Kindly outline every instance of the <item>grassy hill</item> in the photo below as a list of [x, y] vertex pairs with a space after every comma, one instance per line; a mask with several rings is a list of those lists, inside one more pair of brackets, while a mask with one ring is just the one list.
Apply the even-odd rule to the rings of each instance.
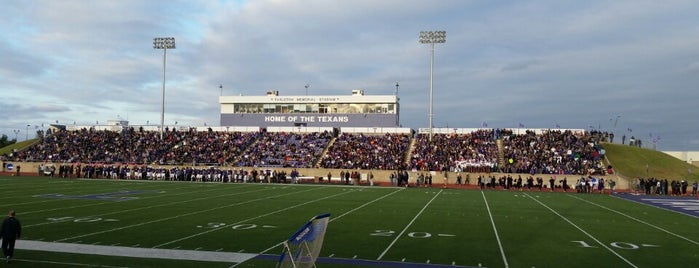
[[13, 152], [14, 149], [20, 150], [29, 146], [33, 144], [39, 140], [37, 139], [32, 139], [28, 140], [19, 142], [0, 148], [0, 155], [8, 155]]
[[[617, 144], [612, 144], [606, 143], [602, 145], [606, 151], [606, 155], [617, 174], [629, 179], [636, 177], [651, 177], [667, 179], [682, 179], [690, 181], [699, 180], [699, 169], [674, 157], [659, 151]], [[649, 167], [646, 172], [646, 165]], [[688, 172], [691, 168], [692, 172]]]

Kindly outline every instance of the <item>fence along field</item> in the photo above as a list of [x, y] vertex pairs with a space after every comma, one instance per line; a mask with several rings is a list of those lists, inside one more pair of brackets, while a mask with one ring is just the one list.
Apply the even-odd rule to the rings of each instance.
[[[17, 265], [52, 266], [64, 263], [111, 266], [142, 267], [205, 265], [209, 267], [271, 267], [282, 249], [280, 243], [311, 217], [321, 213], [331, 213], [324, 244], [317, 267], [405, 267], [456, 266], [479, 267], [693, 267], [699, 260], [699, 218], [607, 195], [556, 193], [532, 191], [488, 191], [451, 189], [261, 184], [240, 184], [60, 179], [1, 177], [0, 210], [16, 209], [23, 226], [23, 239], [18, 241]], [[193, 257], [188, 260], [175, 260], [171, 257], [152, 255], [148, 258], [121, 258], [93, 255], [86, 248], [75, 254], [25, 249], [33, 243], [73, 246], [125, 248], [135, 252], [166, 251], [176, 255], [217, 253], [232, 256], [252, 256], [250, 260], [232, 258], [207, 262]]]

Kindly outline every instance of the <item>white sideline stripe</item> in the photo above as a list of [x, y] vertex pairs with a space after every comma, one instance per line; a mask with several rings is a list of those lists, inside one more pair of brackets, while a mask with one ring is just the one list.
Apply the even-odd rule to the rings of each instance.
[[[401, 187], [394, 191], [393, 191], [387, 194], [377, 198], [369, 202], [365, 203], [360, 206], [357, 207], [338, 216], [334, 217], [333, 217], [328, 221], [329, 223], [341, 218], [362, 208], [371, 204], [379, 201], [385, 198], [405, 189], [405, 188]], [[284, 244], [285, 243], [281, 242], [275, 245], [268, 248], [260, 252], [260, 254], [263, 254], [267, 252]]]
[[[676, 237], [687, 241], [696, 245], [699, 245], [699, 242], [690, 239], [684, 236], [679, 235], [672, 232], [663, 228], [644, 221], [616, 210], [597, 204], [584, 199], [582, 199], [573, 195], [569, 195], [569, 196], [588, 203], [599, 207], [616, 213], [646, 225], [654, 228], [661, 231]], [[687, 214], [683, 214], [681, 215], [685, 215]]]
[[558, 216], [570, 224], [583, 233], [603, 247], [615, 255], [628, 264], [633, 267], [638, 268], [638, 267], [610, 248], [593, 236], [575, 224], [571, 221], [543, 203], [526, 193], [523, 194], [540, 204], [542, 206], [546, 208], [556, 215]]
[[21, 240], [17, 242], [17, 249], [70, 253], [99, 255], [144, 258], [171, 259], [184, 260], [218, 262], [244, 262], [257, 256], [259, 254], [204, 251], [162, 249], [140, 248], [129, 247], [111, 246], [91, 245], [66, 243], [48, 242], [25, 240]]
[[[273, 198], [289, 195], [315, 190], [313, 189], [302, 191], [287, 193], [269, 197], [255, 199], [223, 206], [216, 207], [178, 215], [140, 223], [120, 227], [91, 233], [70, 237], [57, 240], [55, 241], [58, 242], [100, 234], [105, 233], [121, 230], [144, 225], [165, 221], [188, 216], [199, 214], [215, 210], [231, 207]], [[118, 211], [114, 213], [122, 213], [126, 211]], [[171, 205], [175, 203], [163, 204], [166, 205]], [[112, 212], [107, 214], [113, 214]], [[321, 188], [314, 188], [319, 189]]]
[[484, 191], [481, 191], [482, 196], [487, 210], [489, 215], [493, 230], [496, 237], [503, 261], [506, 268], [510, 267], [509, 266], [504, 249], [497, 230], [488, 202], [485, 196]]
[[279, 209], [275, 211], [260, 215], [236, 222], [231, 224], [201, 232], [178, 239], [174, 240], [154, 246], [153, 248], [157, 248], [174, 243], [185, 240], [205, 234], [224, 229], [230, 228], [230, 226], [234, 226], [240, 224], [253, 220], [271, 215], [292, 209], [323, 200], [350, 193], [354, 191], [346, 191], [322, 198], [309, 201], [299, 204], [292, 206], [286, 207], [282, 209]]
[[397, 241], [406, 231], [414, 222], [424, 211], [443, 191], [444, 190], [440, 190], [420, 211], [418, 213], [406, 226], [396, 237], [389, 245], [380, 255], [377, 259], [377, 260], [381, 260], [383, 257], [392, 247]]
[[123, 266], [115, 266], [103, 265], [87, 264], [83, 263], [65, 262], [49, 261], [41, 260], [19, 259], [13, 259], [13, 261], [23, 262], [34, 263], [46, 264], [57, 265], [81, 266], [86, 267], [91, 267], [112, 268], [127, 268], [129, 267]]

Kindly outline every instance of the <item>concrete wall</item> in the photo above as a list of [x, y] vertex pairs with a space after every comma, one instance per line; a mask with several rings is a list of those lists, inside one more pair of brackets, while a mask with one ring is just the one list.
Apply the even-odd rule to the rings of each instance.
[[665, 153], [692, 165], [699, 166], [699, 151], [665, 151], [662, 153]]
[[[393, 170], [363, 170], [341, 169], [324, 169], [298, 168], [297, 170], [301, 177], [311, 177], [315, 178], [322, 177], [325, 182], [328, 173], [331, 173], [334, 182], [338, 182], [341, 171], [349, 172], [358, 171], [363, 178], [367, 177], [370, 172], [374, 175], [374, 180], [376, 184], [389, 185], [390, 181], [389, 177]], [[36, 162], [11, 162], [15, 166], [21, 166], [21, 176], [38, 176], [38, 166], [46, 163]], [[470, 179], [469, 186], [477, 186], [477, 179], [480, 175], [486, 178], [493, 175], [497, 178], [509, 175], [506, 173], [471, 173], [461, 172], [463, 179], [462, 183], [466, 183], [467, 175]], [[606, 181], [612, 180], [616, 181], [616, 189], [625, 190], [629, 190], [629, 182], [615, 175], [609, 175], [605, 176], [594, 176], [597, 178], [602, 178]], [[562, 178], [567, 178], [568, 184], [572, 187], [582, 175], [555, 175], [556, 186]], [[259, 168], [244, 167], [241, 169], [249, 171], [256, 169], [257, 170], [283, 170], [289, 175], [293, 169], [291, 168]], [[433, 176], [433, 185], [442, 185], [444, 182], [444, 174], [441, 172], [435, 172]], [[456, 184], [456, 178], [459, 173], [449, 172], [447, 183], [451, 185]], [[415, 172], [409, 171], [411, 184], [415, 182], [416, 177], [421, 173], [427, 174], [429, 171], [421, 171]], [[548, 180], [554, 175], [548, 174], [536, 174], [535, 178], [540, 176], [544, 180], [544, 184], [548, 186]], [[515, 178], [521, 175], [525, 182], [529, 174], [508, 174]], [[238, 170], [242, 168], [238, 167], [220, 167], [223, 169], [229, 169]], [[15, 175], [15, 171], [10, 172], [6, 170], [3, 174], [9, 175], [10, 174]], [[169, 168], [173, 166], [156, 166]], [[365, 180], [361, 184], [368, 184]], [[61, 163], [53, 163], [57, 166]], [[199, 168], [205, 168], [204, 165]]]

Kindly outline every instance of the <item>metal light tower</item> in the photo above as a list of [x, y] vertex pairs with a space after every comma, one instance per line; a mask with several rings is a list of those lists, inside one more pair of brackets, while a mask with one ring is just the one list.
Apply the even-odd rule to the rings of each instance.
[[395, 90], [395, 94], [394, 94], [396, 98], [396, 106], [395, 108], [397, 116], [396, 117], [396, 126], [400, 126], [399, 115], [399, 105], [398, 101], [399, 101], [398, 95], [398, 91], [399, 85], [398, 80], [395, 85], [396, 89]]
[[432, 141], [433, 131], [433, 77], [434, 55], [434, 45], [437, 43], [446, 43], [446, 31], [421, 31], [419, 35], [419, 42], [422, 44], [431, 44], [430, 70], [429, 78], [430, 80], [429, 95], [429, 141]]
[[164, 122], [164, 117], [165, 95], [165, 81], [166, 59], [166, 53], [167, 49], [176, 49], [175, 42], [175, 37], [157, 37], [153, 39], [153, 49], [163, 49], [163, 76], [162, 97], [161, 118], [160, 139], [163, 140]]
[[25, 141], [28, 140], [28, 130], [31, 125], [27, 124], [26, 126], [25, 137]]

